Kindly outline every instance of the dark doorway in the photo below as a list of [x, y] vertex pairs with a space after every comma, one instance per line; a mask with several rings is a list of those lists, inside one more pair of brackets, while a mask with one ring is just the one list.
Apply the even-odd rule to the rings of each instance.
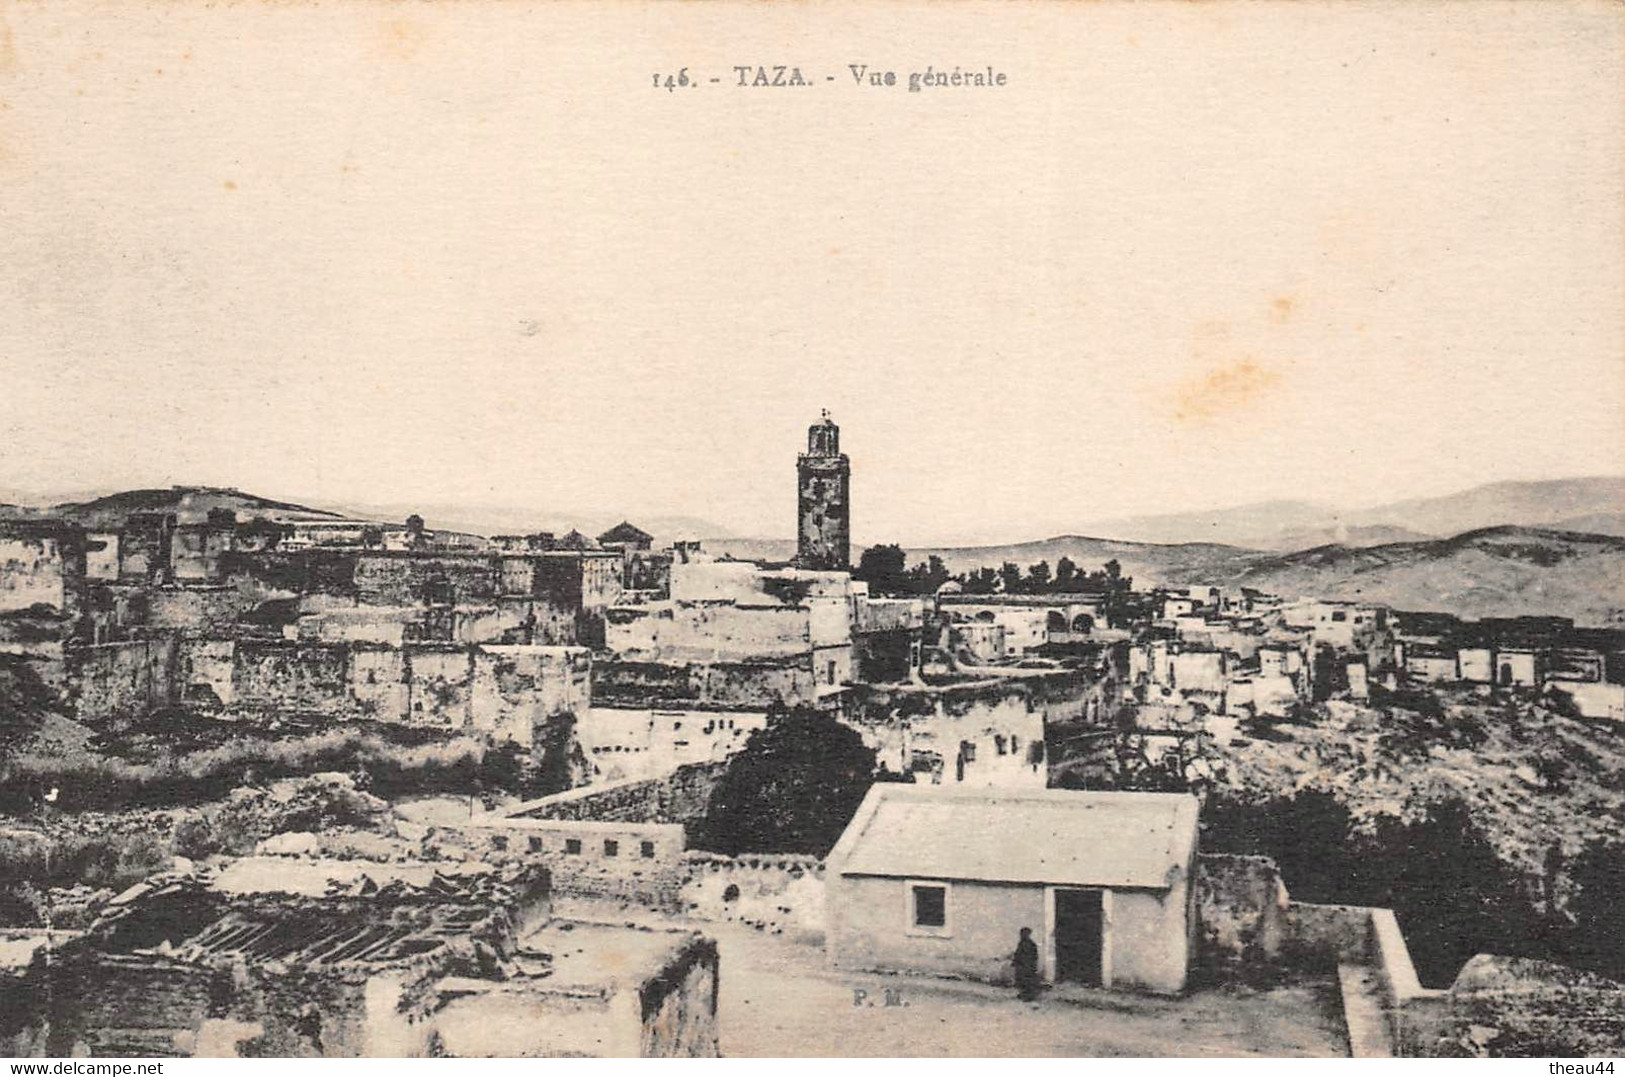
[[1096, 890], [1075, 890], [1067, 889], [1054, 892], [1055, 982], [1079, 982], [1091, 986], [1100, 986], [1102, 981], [1103, 925], [1102, 891]]

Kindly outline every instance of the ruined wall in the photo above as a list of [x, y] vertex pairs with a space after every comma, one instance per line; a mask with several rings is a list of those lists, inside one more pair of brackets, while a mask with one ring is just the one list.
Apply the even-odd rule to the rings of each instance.
[[356, 574], [362, 550], [312, 548], [303, 550], [236, 551], [221, 556], [221, 572], [230, 581], [240, 586], [257, 587], [285, 596], [319, 594], [353, 597], [357, 594]]
[[226, 985], [206, 970], [161, 959], [80, 954], [65, 959], [55, 976], [47, 1048], [50, 1056], [63, 1057], [84, 1053], [94, 1057], [171, 1057], [191, 1054], [189, 1038], [219, 1004]]
[[673, 773], [660, 778], [612, 783], [602, 787], [587, 786], [531, 802], [516, 809], [513, 814], [533, 818], [676, 823], [688, 823], [704, 816], [713, 790], [727, 769], [727, 763], [699, 763], [680, 767]]
[[71, 641], [89, 638], [92, 628], [86, 613], [86, 543], [81, 529], [53, 522], [0, 521], [0, 654], [25, 656], [46, 683], [63, 690], [70, 674], [66, 659], [66, 645]]
[[686, 764], [724, 760], [743, 748], [751, 732], [766, 726], [766, 712], [593, 706], [579, 713], [574, 735], [591, 767], [592, 781], [601, 782], [661, 777]]
[[179, 643], [174, 636], [156, 639], [108, 643], [83, 647], [76, 652], [73, 660], [77, 685], [76, 716], [81, 721], [93, 723], [115, 717], [130, 716], [175, 703], [178, 699]]
[[365, 717], [386, 721], [407, 721], [410, 713], [411, 689], [411, 675], [407, 650], [398, 648], [377, 646], [351, 646], [348, 650], [350, 666], [348, 676], [349, 692], [359, 713]]
[[590, 655], [583, 650], [524, 646], [467, 647], [427, 644], [398, 647], [368, 643], [241, 639], [184, 641], [178, 678], [190, 700], [272, 712], [319, 713], [337, 718], [356, 717], [448, 730], [475, 729], [530, 747], [535, 730], [557, 714], [586, 711], [590, 682]]
[[408, 710], [398, 718], [408, 725], [452, 729], [461, 728], [469, 721], [474, 671], [473, 653], [463, 648], [422, 646], [405, 650]]
[[360, 555], [356, 563], [354, 580], [357, 595], [363, 603], [388, 606], [422, 605], [433, 599], [447, 605], [492, 600], [501, 594], [501, 558], [484, 555], [430, 555], [418, 552], [400, 553], [370, 551]]
[[258, 968], [236, 982], [225, 1018], [237, 1027], [200, 1027], [197, 1038], [199, 1048], [209, 1048], [209, 1054], [273, 1057], [362, 1057], [367, 1045], [368, 1028], [366, 972], [360, 970], [340, 972], [334, 970], [280, 969], [273, 966]]
[[642, 1057], [715, 1057], [718, 1053], [717, 1011], [719, 984], [719, 966], [717, 946], [711, 939], [695, 938], [669, 966], [639, 986], [639, 999], [642, 1030], [640, 1053]]
[[236, 649], [235, 641], [227, 639], [188, 639], [182, 638], [178, 650], [177, 680], [180, 699], [188, 705], [207, 706], [229, 706], [234, 702], [233, 671]]
[[1290, 930], [1288, 922], [1289, 898], [1275, 862], [1268, 857], [1219, 854], [1200, 854], [1196, 874], [1196, 899], [1198, 923], [1197, 962], [1207, 965], [1260, 964], [1277, 959]]
[[1047, 783], [1043, 711], [1034, 706], [1025, 689], [1019, 685], [998, 684], [951, 692], [908, 690], [866, 692], [855, 697], [840, 720], [858, 730], [877, 755], [877, 761], [895, 773], [913, 775], [920, 782], [1010, 787], [1044, 788]]
[[[60, 536], [42, 530], [35, 533], [0, 533], [0, 613], [28, 609], [39, 604], [54, 610], [68, 609], [72, 601], [69, 591], [74, 574], [72, 546]], [[82, 557], [80, 552], [81, 566], [77, 575], [83, 578]]]
[[785, 932], [822, 935], [825, 927], [825, 891], [823, 862], [810, 856], [765, 854], [730, 857], [704, 852], [690, 852], [685, 855], [680, 899], [683, 912], [692, 919], [710, 921], [738, 921], [775, 933]]
[[185, 636], [224, 636], [232, 633], [239, 618], [272, 595], [261, 588], [226, 586], [205, 587], [163, 587], [150, 589], [147, 593], [145, 624], [149, 629], [178, 632]]
[[181, 581], [212, 581], [220, 579], [223, 574], [222, 558], [232, 549], [233, 531], [231, 527], [219, 527], [207, 524], [182, 525], [177, 527], [172, 538], [171, 561], [174, 578]]
[[1284, 949], [1292, 959], [1322, 967], [1340, 962], [1364, 962], [1368, 958], [1372, 942], [1371, 909], [1367, 907], [1317, 904], [1292, 901], [1287, 910], [1287, 936], [1284, 942]]
[[348, 673], [348, 648], [341, 644], [297, 643], [245, 639], [237, 642], [233, 659], [232, 696], [237, 705], [250, 708], [284, 711], [342, 713], [349, 710]]
[[585, 714], [588, 710], [591, 682], [591, 656], [586, 650], [528, 646], [487, 646], [474, 651], [469, 711], [472, 726], [499, 738], [529, 745], [534, 730], [561, 713]]
[[465, 825], [436, 827], [424, 838], [424, 854], [431, 859], [466, 859], [488, 864], [543, 864], [550, 870], [554, 894], [613, 899], [671, 912], [681, 908], [680, 890], [684, 874], [682, 826], [656, 823], [526, 819], [480, 820]]
[[810, 702], [818, 695], [809, 662], [803, 659], [749, 663], [703, 662], [675, 664], [613, 660], [596, 662], [593, 672], [593, 700], [607, 704], [735, 707], [743, 709], [768, 709], [774, 706]]

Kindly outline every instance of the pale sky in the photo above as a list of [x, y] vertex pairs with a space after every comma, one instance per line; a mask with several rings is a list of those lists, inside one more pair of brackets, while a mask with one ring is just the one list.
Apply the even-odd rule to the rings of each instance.
[[[48, 493], [199, 482], [324, 503], [489, 503], [608, 515], [691, 514], [745, 534], [792, 534], [794, 458], [821, 406], [832, 409], [854, 464], [854, 533], [872, 542], [1042, 537], [1110, 517], [1295, 497], [1356, 506], [1491, 482], [1619, 472], [1625, 443], [1625, 9], [1615, 4], [1095, 4], [375, 3], [31, 5], [0, 3], [0, 490]], [[1005, 88], [856, 88], [847, 64], [906, 73], [943, 64], [1007, 72]], [[731, 66], [797, 64], [812, 88], [735, 89]], [[650, 76], [682, 67], [723, 81], [667, 93]]]

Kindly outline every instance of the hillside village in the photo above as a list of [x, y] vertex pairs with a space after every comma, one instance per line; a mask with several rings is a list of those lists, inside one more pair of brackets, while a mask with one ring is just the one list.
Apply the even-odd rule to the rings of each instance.
[[[973, 1011], [998, 1035], [1078, 1053], [1178, 1051], [1155, 1031], [1171, 1018], [1208, 1029], [1196, 1053], [1435, 1055], [1604, 1054], [1625, 1044], [1625, 950], [1574, 943], [1618, 911], [1618, 821], [1625, 816], [1625, 582], [1625, 539], [1514, 526], [1375, 546], [1286, 551], [1074, 546], [1036, 561], [851, 545], [852, 465], [826, 412], [798, 456], [794, 550], [683, 538], [664, 543], [630, 520], [604, 530], [492, 534], [354, 517], [207, 487], [146, 491], [0, 517], [0, 715], [8, 1040], [12, 1054], [779, 1054], [821, 1043], [823, 1053], [898, 1051], [890, 1034], [851, 1025], [864, 1000], [911, 991], [922, 1013]], [[1340, 813], [1326, 862], [1380, 848], [1395, 876], [1316, 874], [1289, 836], [1311, 809]], [[1440, 885], [1472, 902], [1485, 878], [1540, 931], [1527, 946], [1474, 920], [1429, 919]], [[768, 1022], [763, 999], [793, 988], [809, 1000], [808, 1026]], [[1037, 933], [1032, 988], [1015, 1001], [1011, 957], [1023, 927]], [[1449, 879], [1451, 856], [1470, 847], [1486, 874]], [[1443, 555], [1477, 566], [1467, 587], [1439, 575]]]

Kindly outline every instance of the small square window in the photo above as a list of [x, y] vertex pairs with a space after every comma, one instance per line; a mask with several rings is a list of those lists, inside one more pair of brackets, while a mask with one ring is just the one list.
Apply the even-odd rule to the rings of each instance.
[[528, 847], [530, 852], [535, 853], [543, 852], [543, 839], [538, 836], [530, 836], [528, 839]]
[[911, 882], [907, 884], [909, 927], [913, 934], [947, 935], [949, 926], [948, 885], [940, 883]]
[[603, 849], [605, 857], [617, 857], [619, 845], [618, 841], [611, 839], [606, 839], [603, 844]]
[[492, 847], [496, 850], [503, 851], [507, 849], [509, 844], [507, 836], [493, 836], [491, 840]]
[[582, 845], [580, 839], [571, 838], [565, 840], [565, 852], [569, 855], [579, 855], [582, 851]]
[[640, 852], [642, 857], [646, 859], [652, 859], [655, 855], [655, 843], [651, 841], [643, 841], [640, 845]]

